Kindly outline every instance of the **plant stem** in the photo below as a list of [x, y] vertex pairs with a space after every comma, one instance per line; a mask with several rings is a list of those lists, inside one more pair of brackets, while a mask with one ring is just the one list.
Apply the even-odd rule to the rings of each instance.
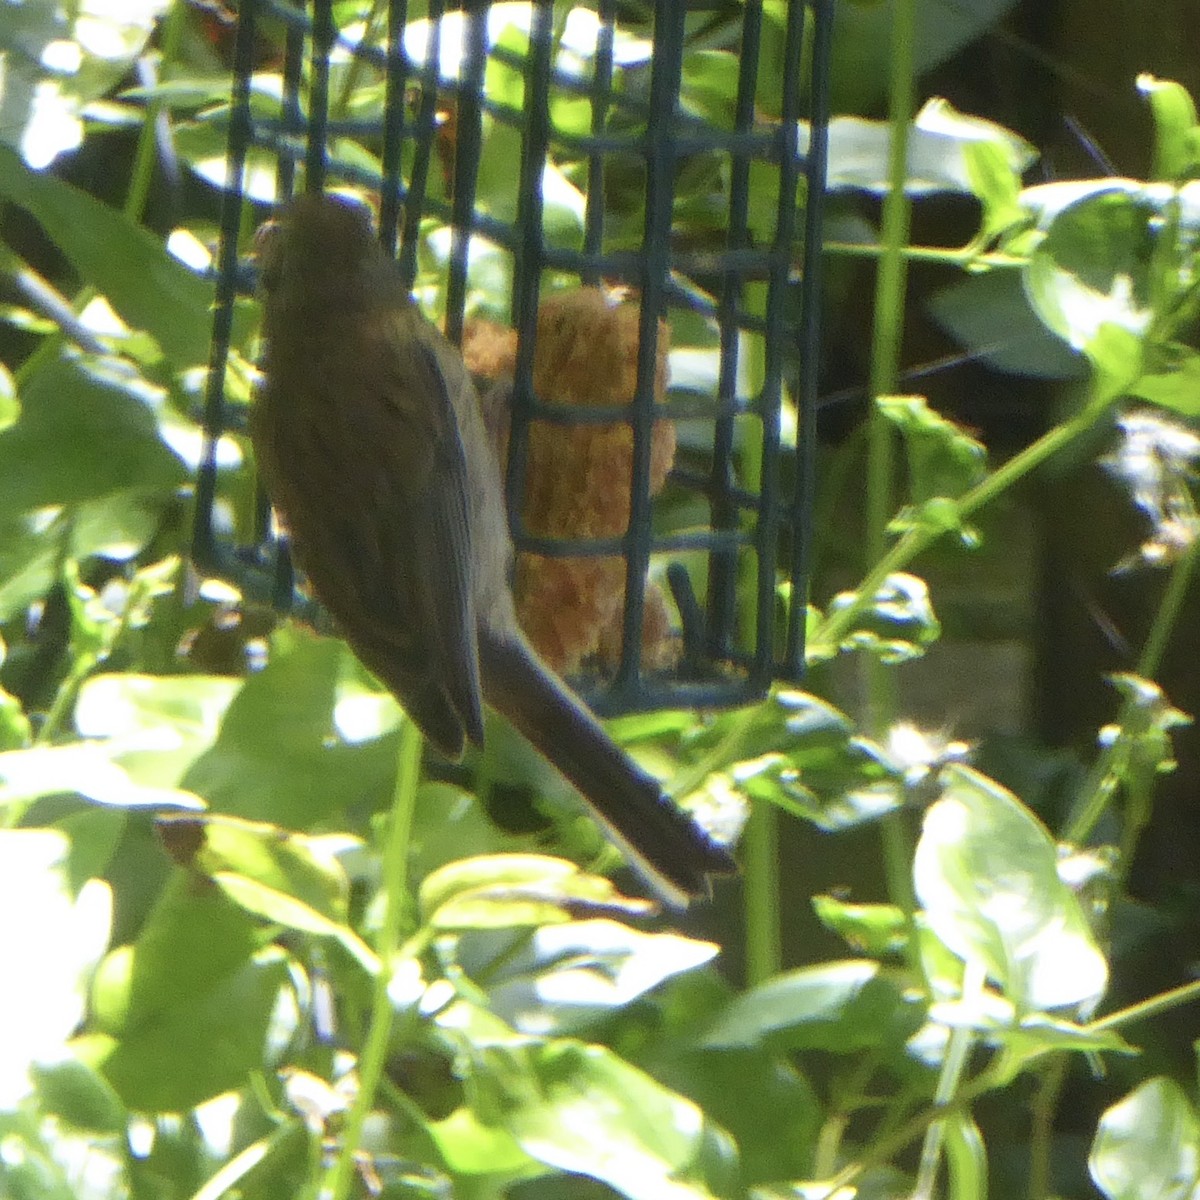
[[[867, 575], [856, 590], [854, 600], [843, 608], [827, 615], [809, 642], [811, 655], [819, 659], [835, 654], [841, 639], [853, 626], [858, 615], [871, 604], [888, 576], [902, 569], [946, 532], [942, 527], [922, 526], [913, 529], [900, 538]], [[1005, 463], [959, 499], [956, 510], [963, 521], [976, 510], [995, 498], [1092, 427], [1106, 409], [1087, 403], [1076, 416], [1056, 426]]]
[[[350, 102], [359, 86], [364, 69], [364, 58], [358, 54], [353, 54], [350, 58], [343, 84], [334, 103], [331, 107], [331, 116], [337, 119], [343, 118], [349, 110]], [[384, 19], [385, 7], [381, 0], [374, 0], [364, 22], [360, 45], [371, 46], [379, 37], [379, 31]]]
[[1170, 636], [1176, 625], [1182, 604], [1192, 580], [1200, 547], [1200, 538], [1192, 542], [1183, 556], [1174, 564], [1136, 669], [1138, 675], [1145, 679], [1152, 679], [1157, 673]]
[[761, 702], [749, 705], [730, 714], [730, 726], [717, 744], [694, 763], [684, 767], [671, 777], [666, 788], [669, 795], [675, 798], [685, 797], [702, 787], [710, 776], [727, 768], [742, 757], [742, 746], [753, 728], [763, 704], [774, 704], [774, 700], [769, 698]]
[[[780, 913], [779, 813], [773, 804], [753, 803], [743, 838], [743, 916], [745, 932], [747, 984], [752, 987], [778, 973], [782, 964]], [[752, 493], [761, 494], [764, 433], [760, 422], [747, 422], [741, 454], [741, 472], [746, 486]], [[738, 619], [743, 629], [753, 629], [756, 618], [757, 570], [750, 560], [744, 558], [740, 561], [738, 588]], [[762, 338], [755, 338], [748, 348], [750, 373], [757, 388], [766, 378], [765, 347]], [[758, 283], [746, 287], [745, 301], [750, 311], [765, 313], [768, 295], [766, 285]]]
[[1200, 981], [1194, 981], [1117, 1011], [1090, 1023], [1084, 1027], [1087, 1032], [1098, 1032], [1113, 1029], [1152, 1017], [1189, 1003], [1200, 1001]]
[[[891, 35], [891, 72], [889, 106], [889, 189], [882, 208], [881, 253], [876, 279], [869, 387], [873, 398], [894, 391], [899, 368], [907, 271], [904, 249], [908, 242], [911, 208], [905, 189], [910, 125], [914, 101], [913, 33], [916, 9], [913, 0], [903, 0], [895, 6]], [[892, 461], [893, 425], [877, 410], [873, 415], [868, 449], [866, 554], [870, 562], [878, 558], [884, 549], [887, 523], [892, 513]]]
[[[894, 6], [890, 39], [889, 140], [888, 192], [884, 199], [880, 237], [882, 252], [876, 277], [869, 391], [873, 401], [895, 390], [899, 374], [900, 350], [903, 333], [907, 263], [903, 250], [908, 241], [911, 207], [906, 191], [909, 133], [915, 98], [914, 33], [916, 0], [901, 0]], [[894, 426], [875, 405], [869, 421], [866, 478], [864, 554], [867, 563], [879, 561], [886, 553], [887, 527], [894, 508]], [[885, 669], [874, 657], [862, 658], [866, 701], [865, 728], [877, 736], [890, 721], [895, 708], [895, 673]]]
[[400, 941], [400, 929], [407, 902], [407, 860], [412, 819], [419, 776], [422, 739], [416, 724], [407, 720], [401, 725], [396, 783], [388, 833], [383, 855], [381, 883], [385, 906], [376, 946], [380, 966], [374, 981], [369, 1027], [358, 1065], [358, 1091], [345, 1123], [341, 1148], [321, 1188], [322, 1200], [345, 1200], [353, 1173], [365, 1123], [371, 1110], [388, 1051], [394, 1011], [389, 994], [392, 971]]
[[1045, 1200], [1050, 1194], [1050, 1169], [1053, 1144], [1053, 1120], [1066, 1076], [1067, 1056], [1059, 1052], [1048, 1064], [1036, 1088], [1031, 1107], [1029, 1183], [1029, 1200]]
[[[1076, 844], [1085, 843], [1117, 790], [1122, 759], [1128, 752], [1128, 743], [1122, 732], [1135, 711], [1135, 699], [1128, 698], [1123, 701], [1114, 722], [1119, 732], [1105, 746], [1088, 772], [1073, 809], [1076, 815], [1072, 817], [1063, 836], [1064, 841]], [[1142, 679], [1152, 679], [1157, 672], [1193, 576], [1200, 547], [1200, 542], [1193, 542], [1186, 553], [1174, 566], [1135, 671]], [[1125, 863], [1133, 847], [1125, 846]]]
[[[953, 266], [967, 266], [1006, 269], [1017, 269], [1025, 267], [1028, 261], [1026, 257], [996, 252], [981, 253], [973, 242], [961, 248], [947, 248], [932, 246], [903, 246], [899, 252], [906, 262], [932, 262]], [[823, 243], [823, 253], [845, 257], [868, 258], [878, 258], [891, 250], [882, 244], [843, 242], [833, 242]]]
[[741, 854], [743, 866], [743, 904], [746, 943], [745, 970], [747, 986], [754, 987], [778, 973], [783, 963], [779, 919], [779, 846], [777, 810], [770, 803], [755, 803], [752, 809], [741, 840]]
[[[952, 1028], [943, 1061], [935, 1094], [935, 1103], [942, 1108], [947, 1108], [959, 1089], [969, 1053], [975, 1038], [974, 1031], [965, 1025]], [[915, 1184], [912, 1193], [913, 1200], [929, 1200], [933, 1195], [945, 1137], [944, 1120], [940, 1119], [931, 1123], [926, 1130]], [[968, 1006], [977, 1006], [982, 1002], [987, 973], [978, 962], [967, 962], [965, 969], [961, 997]]]
[[[147, 103], [137, 142], [134, 161], [130, 174], [130, 184], [124, 207], [125, 214], [136, 223], [141, 221], [153, 179], [157, 140], [161, 114], [165, 111], [163, 101], [153, 97]], [[187, 17], [186, 6], [181, 0], [177, 0], [168, 13], [163, 23], [161, 61], [168, 64], [178, 56]]]
[[946, 1105], [933, 1105], [916, 1114], [891, 1133], [874, 1140], [858, 1160], [849, 1164], [829, 1180], [824, 1181], [825, 1191], [812, 1191], [812, 1200], [833, 1200], [841, 1191], [874, 1167], [888, 1162], [934, 1122], [966, 1109], [975, 1099], [996, 1087], [1003, 1081], [1000, 1073], [989, 1067], [961, 1088]]

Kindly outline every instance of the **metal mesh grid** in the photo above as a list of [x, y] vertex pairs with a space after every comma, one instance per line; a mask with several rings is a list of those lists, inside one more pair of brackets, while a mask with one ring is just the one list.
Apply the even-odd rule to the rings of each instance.
[[[291, 195], [299, 163], [310, 191], [345, 181], [379, 193], [380, 233], [410, 280], [416, 275], [423, 220], [434, 217], [452, 230], [445, 270], [445, 332], [458, 342], [469, 297], [472, 236], [486, 238], [511, 258], [511, 324], [518, 333], [508, 463], [509, 495], [523, 495], [530, 422], [631, 422], [634, 445], [629, 529], [625, 536], [584, 542], [532, 537], [514, 512], [512, 530], [519, 548], [547, 556], [622, 555], [626, 582], [620, 663], [610, 675], [577, 680], [596, 710], [608, 713], [673, 706], [721, 706], [761, 696], [773, 680], [801, 674], [814, 465], [819, 269], [832, 0], [787, 4], [779, 120], [760, 122], [756, 112], [757, 71], [766, 28], [761, 3], [742, 3], [736, 106], [727, 128], [699, 119], [680, 105], [689, 8], [671, 0], [657, 0], [652, 10], [652, 55], [639, 68], [637, 88], [617, 60], [623, 31], [613, 0], [595, 0], [595, 37], [587, 73], [560, 70], [562, 9], [541, 0], [524, 8], [523, 38], [489, 41], [492, 10], [515, 7], [480, 4], [450, 15], [441, 0], [428, 0], [427, 21], [411, 24], [404, 0], [387, 4], [386, 31], [368, 28], [356, 39], [335, 28], [330, 0], [315, 0], [311, 14], [275, 0], [243, 0], [240, 9], [206, 415], [207, 451], [198, 479], [193, 554], [199, 567], [283, 608], [312, 608], [295, 586], [287, 556], [270, 543], [264, 502], [249, 546], [218, 532], [213, 513], [220, 486], [215, 442], [238, 418], [226, 402], [224, 385], [236, 297], [250, 283], [237, 258], [247, 219], [245, 184], [250, 156], [273, 160], [278, 195]], [[641, 296], [636, 398], [627, 408], [569, 408], [545, 403], [533, 394], [532, 378], [539, 296], [548, 271], [587, 282], [620, 280]], [[660, 317], [676, 311], [701, 317], [714, 331], [719, 363], [714, 394], [653, 397]], [[670, 485], [704, 505], [705, 524], [655, 531], [649, 482], [652, 429], [663, 418], [700, 424], [709, 444], [674, 466]], [[719, 155], [724, 180], [722, 246], [680, 245], [673, 226], [680, 171], [697, 155]], [[671, 669], [647, 671], [641, 660], [646, 577], [652, 561], [663, 563], [680, 629], [681, 654]], [[520, 144], [515, 212], [505, 221], [476, 207], [484, 128], [515, 131]], [[580, 166], [585, 200], [581, 246], [564, 246], [547, 234], [542, 182], [545, 163], [565, 154]], [[383, 82], [381, 102], [371, 116], [330, 119], [331, 59], [375, 72]], [[615, 175], [640, 181], [644, 218], [636, 246], [615, 244], [606, 227], [605, 186]], [[280, 20], [286, 29], [281, 103], [265, 116], [253, 82], [260, 28]], [[483, 82], [494, 63], [521, 75], [520, 104], [488, 99]], [[564, 131], [551, 120], [552, 102], [565, 95], [589, 105], [588, 132]], [[759, 386], [748, 396], [739, 393], [747, 333], [760, 335]], [[750, 211], [763, 202], [765, 163], [774, 225], [770, 239], [751, 234]], [[796, 404], [796, 449], [780, 445], [785, 377]], [[338, 151], [349, 137], [378, 139], [378, 167]], [[429, 184], [443, 165], [454, 184], [446, 196]], [[806, 155], [800, 154], [801, 118], [811, 121]], [[447, 112], [453, 117], [453, 138], [442, 131]]]

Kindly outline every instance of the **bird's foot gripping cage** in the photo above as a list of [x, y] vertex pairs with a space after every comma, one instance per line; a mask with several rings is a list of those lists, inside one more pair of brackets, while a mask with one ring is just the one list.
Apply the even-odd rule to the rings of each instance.
[[270, 0], [240, 3], [215, 325], [206, 419], [210, 445], [199, 483], [195, 553], [203, 570], [230, 578], [250, 594], [291, 603], [291, 570], [268, 543], [264, 512], [257, 545], [233, 551], [214, 518], [222, 488], [215, 443], [237, 414], [226, 388], [239, 279], [239, 250], [250, 243], [246, 200], [259, 203], [258, 220], [292, 190], [348, 187], [378, 196], [380, 235], [398, 254], [419, 302], [464, 347], [506, 466], [519, 559], [515, 586], [522, 622], [545, 658], [582, 682], [598, 711], [732, 704], [763, 694], [773, 678], [797, 676], [802, 668], [808, 521], [813, 480], [819, 255], [831, 0], [625, 6], [611, 0], [445, 5], [317, 0], [310, 11]]

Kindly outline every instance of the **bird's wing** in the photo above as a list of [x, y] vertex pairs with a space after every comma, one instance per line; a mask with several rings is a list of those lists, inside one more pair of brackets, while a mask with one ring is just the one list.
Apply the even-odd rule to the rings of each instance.
[[[471, 539], [466, 464], [449, 389], [462, 381], [448, 380], [445, 373], [456, 365], [452, 357], [444, 365], [436, 349], [441, 335], [414, 310], [388, 311], [358, 333], [363, 354], [351, 383], [361, 402], [332, 406], [328, 419], [357, 424], [340, 442], [363, 449], [362, 461], [341, 464], [347, 475], [338, 489], [359, 516], [343, 522], [319, 553], [305, 550], [304, 563], [318, 594], [334, 614], [356, 653], [393, 691], [426, 735], [444, 752], [456, 758], [467, 739], [480, 743], [483, 725], [471, 580]], [[319, 576], [345, 580], [353, 591], [332, 601]], [[331, 513], [325, 511], [313, 524], [329, 525]]]

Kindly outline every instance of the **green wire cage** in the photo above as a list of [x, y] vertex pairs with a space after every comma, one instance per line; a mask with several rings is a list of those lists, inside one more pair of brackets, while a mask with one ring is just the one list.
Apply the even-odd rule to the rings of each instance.
[[[283, 609], [310, 606], [270, 528], [264, 501], [253, 544], [237, 544], [218, 519], [217, 440], [239, 417], [225, 387], [237, 298], [254, 284], [238, 253], [271, 204], [299, 189], [351, 187], [378, 196], [380, 233], [426, 306], [456, 343], [481, 312], [511, 340], [506, 441], [509, 496], [525, 496], [539, 466], [530, 435], [538, 429], [627, 429], [619, 527], [581, 535], [531, 528], [522, 505], [510, 502], [514, 540], [529, 561], [606, 563], [600, 581], [615, 648], [605, 661], [586, 653], [567, 670], [600, 713], [741, 703], [802, 672], [814, 466], [821, 234], [832, 0], [698, 6], [663, 0], [648, 4], [478, 3], [450, 11], [438, 0], [357, 6], [318, 0], [307, 10], [270, 0], [243, 0], [239, 6], [203, 461], [198, 482], [194, 553], [199, 568]], [[597, 285], [635, 297], [629, 318], [631, 394], [621, 402], [560, 404], [536, 388], [540, 304], [566, 287]], [[667, 619], [667, 654], [646, 658], [648, 607]], [[655, 437], [664, 428], [674, 449], [664, 483]], [[667, 386], [662, 386], [663, 350], [669, 335]]]

